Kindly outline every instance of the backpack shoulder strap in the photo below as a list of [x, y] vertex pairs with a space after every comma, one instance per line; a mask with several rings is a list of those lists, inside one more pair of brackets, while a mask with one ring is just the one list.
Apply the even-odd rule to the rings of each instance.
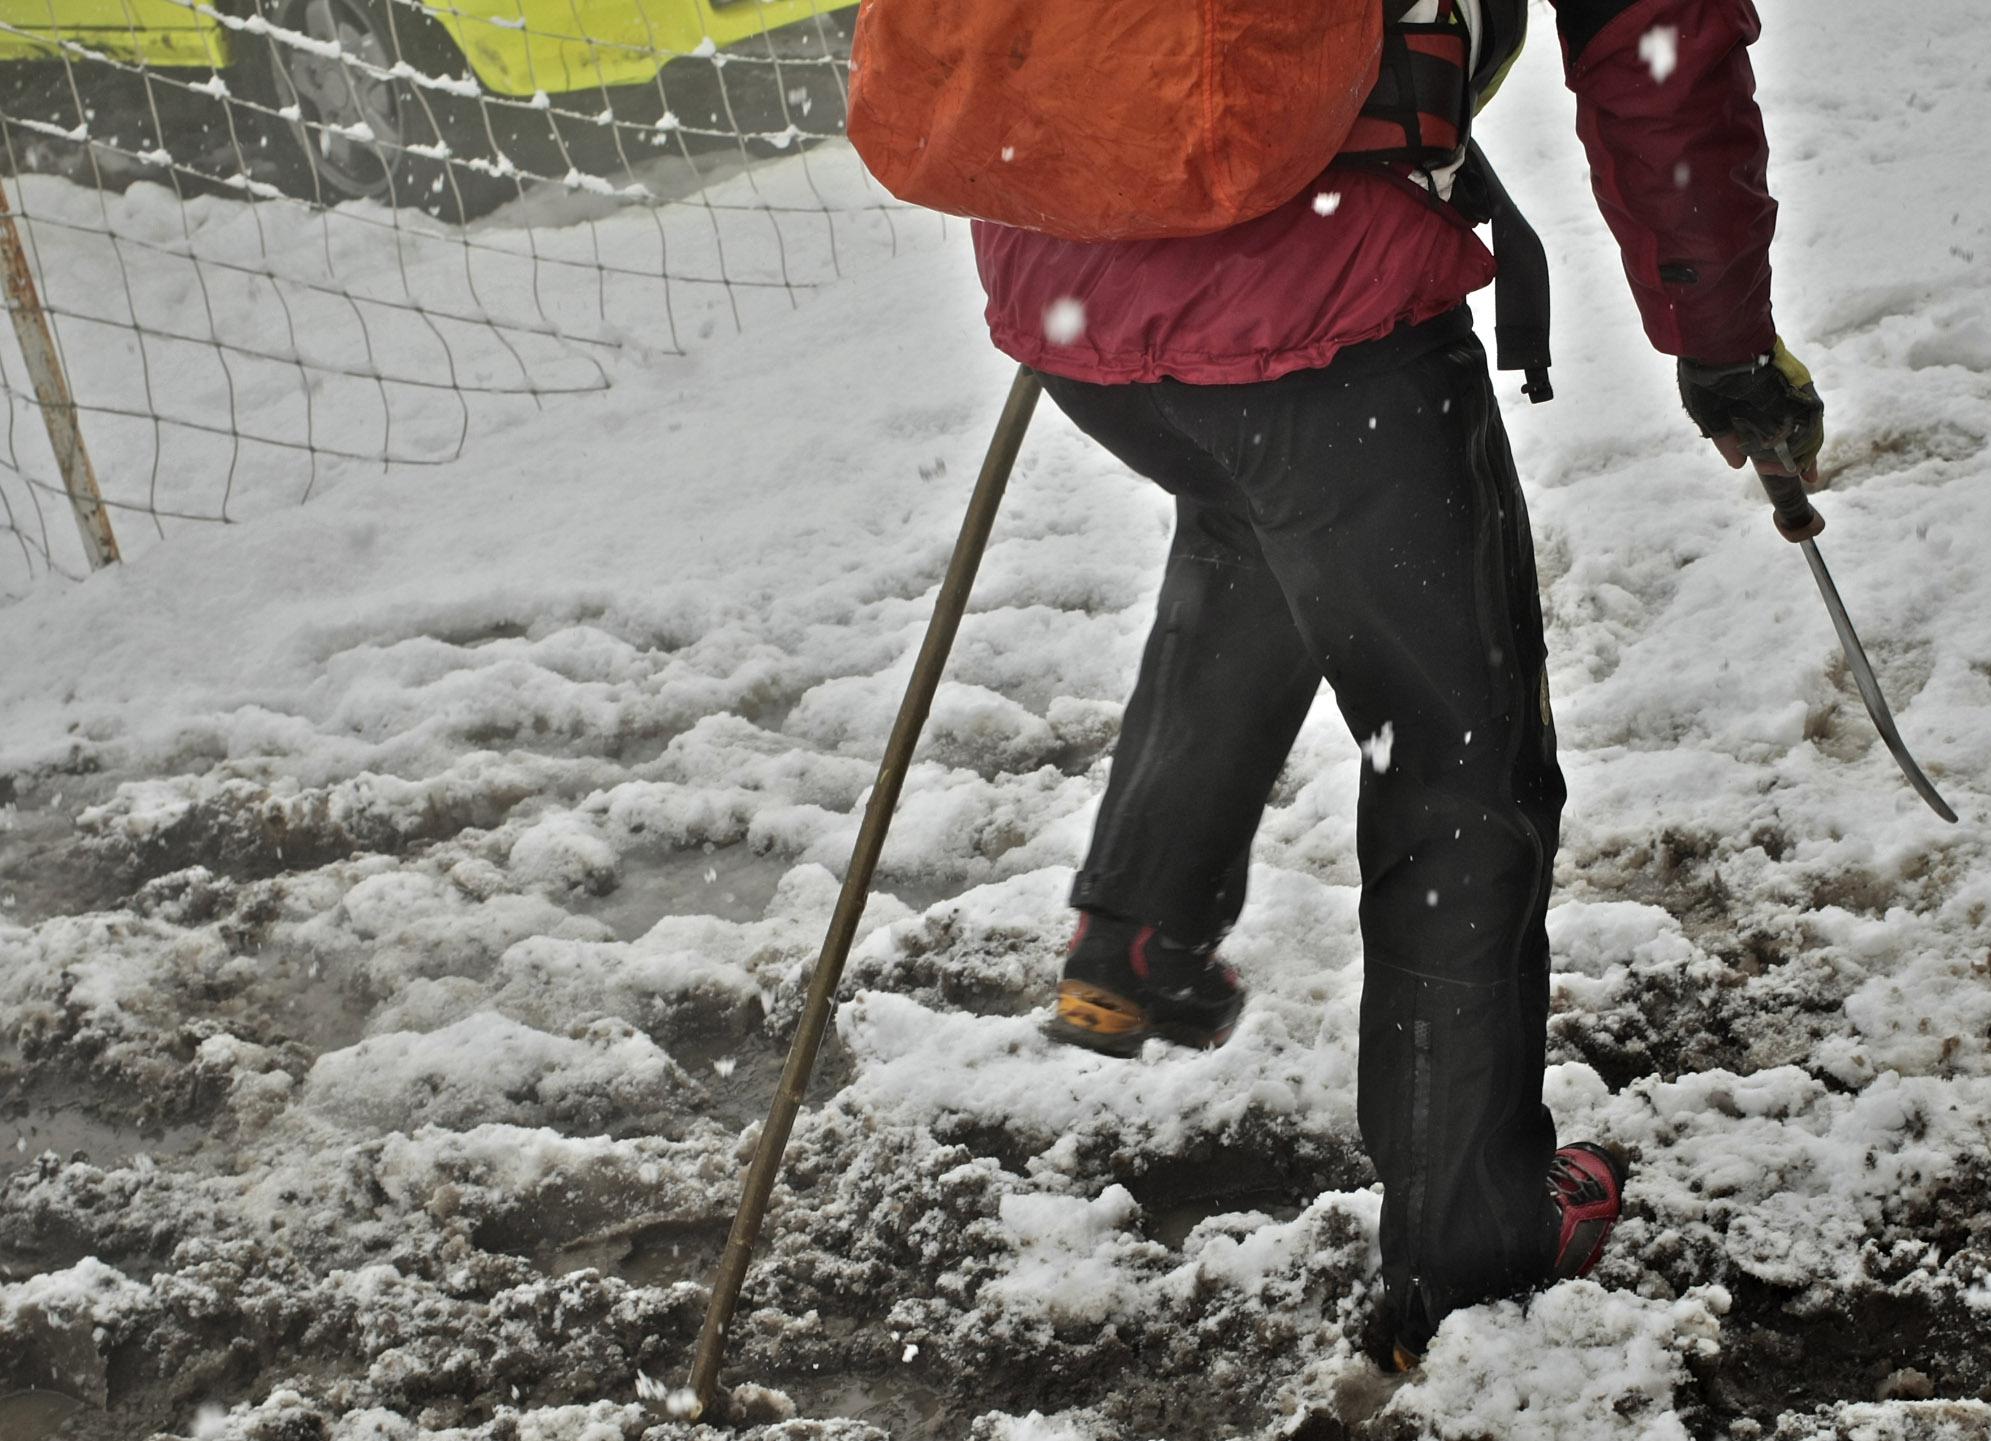
[[1480, 0], [1483, 31], [1478, 59], [1472, 78], [1472, 87], [1475, 97], [1475, 111], [1484, 107], [1497, 91], [1520, 54], [1526, 39], [1528, 0]]
[[1379, 76], [1342, 154], [1434, 170], [1459, 160], [1469, 139], [1471, 118], [1497, 90], [1520, 51], [1526, 34], [1528, 0], [1384, 0], [1384, 36]]
[[1420, 168], [1435, 168], [1455, 161], [1466, 143], [1472, 111], [1470, 100], [1471, 37], [1458, 0], [1385, 0], [1382, 50], [1378, 77], [1341, 154], [1366, 161], [1401, 162]]
[[[1384, 37], [1379, 78], [1339, 158], [1360, 165], [1407, 166], [1430, 173], [1456, 167], [1450, 204], [1472, 220], [1491, 220], [1500, 268], [1495, 295], [1498, 366], [1526, 372], [1524, 391], [1537, 404], [1554, 396], [1550, 381], [1548, 265], [1544, 249], [1471, 138], [1472, 117], [1500, 86], [1526, 39], [1527, 0], [1384, 0]], [[1475, 18], [1480, 34], [1470, 33]]]

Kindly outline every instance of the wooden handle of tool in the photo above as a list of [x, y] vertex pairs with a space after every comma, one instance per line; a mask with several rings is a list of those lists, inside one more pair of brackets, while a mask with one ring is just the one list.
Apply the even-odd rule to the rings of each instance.
[[1776, 526], [1785, 539], [1794, 542], [1809, 540], [1822, 532], [1826, 523], [1810, 502], [1802, 479], [1798, 475], [1778, 470], [1765, 469], [1759, 462], [1757, 469], [1759, 480], [1774, 506]]

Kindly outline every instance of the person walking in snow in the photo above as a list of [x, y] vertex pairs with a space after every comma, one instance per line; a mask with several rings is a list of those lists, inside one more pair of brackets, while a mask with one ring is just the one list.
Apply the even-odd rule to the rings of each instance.
[[[1174, 496], [1177, 518], [1153, 627], [1125, 716], [1090, 849], [1071, 894], [1079, 914], [1048, 1031], [1061, 1041], [1128, 1056], [1154, 1036], [1201, 1047], [1223, 1043], [1239, 1016], [1245, 990], [1215, 950], [1244, 905], [1248, 851], [1264, 805], [1324, 677], [1354, 736], [1371, 741], [1357, 815], [1365, 978], [1360, 1020], [1359, 1125], [1385, 1189], [1380, 1241], [1395, 1364], [1412, 1366], [1450, 1310], [1589, 1269], [1618, 1214], [1625, 1170], [1602, 1145], [1558, 1146], [1542, 1094], [1550, 968], [1545, 919], [1565, 788], [1557, 765], [1537, 581], [1525, 506], [1466, 301], [1496, 270], [1462, 210], [1474, 180], [1458, 134], [1441, 164], [1412, 136], [1431, 67], [1391, 65], [1406, 25], [1466, 27], [1471, 95], [1484, 98], [1520, 45], [1526, 0], [1389, 0], [1383, 77], [1347, 154], [1287, 205], [1212, 235], [1088, 243], [977, 221], [973, 236], [995, 344], [1028, 367], [1078, 428]], [[1747, 48], [1760, 29], [1751, 0], [1555, 0], [1556, 21], [1595, 190], [1653, 345], [1676, 358], [1687, 411], [1730, 461], [1815, 471], [1823, 407], [1772, 325], [1768, 255], [1775, 215]]]

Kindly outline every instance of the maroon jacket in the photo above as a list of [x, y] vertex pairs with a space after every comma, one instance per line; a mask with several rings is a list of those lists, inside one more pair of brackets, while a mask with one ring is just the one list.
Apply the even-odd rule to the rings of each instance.
[[[1315, 185], [1268, 215], [1208, 236], [1086, 244], [978, 221], [972, 227], [992, 335], [999, 349], [1035, 369], [1107, 384], [1172, 378], [1203, 385], [1261, 380], [1327, 364], [1341, 348], [1450, 310], [1493, 277], [1494, 259], [1469, 228], [1404, 182], [1375, 172], [1332, 166]], [[1768, 253], [1776, 212], [1765, 181], [1767, 149], [1745, 48], [1761, 30], [1752, 0], [1555, 0], [1566, 68], [1599, 205], [1619, 244], [1648, 335], [1661, 352], [1728, 364], [1770, 351], [1773, 340]], [[1046, 312], [1066, 299], [1083, 306], [1083, 333], [1060, 344], [1045, 336]], [[1643, 38], [1665, 28], [1678, 32], [1669, 56]]]

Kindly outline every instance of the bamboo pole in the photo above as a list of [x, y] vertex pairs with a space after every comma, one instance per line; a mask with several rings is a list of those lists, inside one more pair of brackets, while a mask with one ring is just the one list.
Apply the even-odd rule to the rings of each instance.
[[4, 184], [0, 184], [0, 271], [4, 271], [6, 303], [35, 390], [54, 455], [92, 570], [99, 570], [121, 558], [79, 424], [78, 411], [64, 375], [47, 316], [42, 307]]
[[872, 791], [819, 959], [812, 975], [804, 1012], [744, 1183], [742, 1197], [713, 1286], [688, 1385], [693, 1397], [691, 1420], [710, 1413], [729, 1326], [788, 1141], [830, 1017], [835, 992], [864, 907], [893, 812], [956, 633], [1009, 476], [1040, 391], [1037, 377], [1020, 366], [985, 459]]

